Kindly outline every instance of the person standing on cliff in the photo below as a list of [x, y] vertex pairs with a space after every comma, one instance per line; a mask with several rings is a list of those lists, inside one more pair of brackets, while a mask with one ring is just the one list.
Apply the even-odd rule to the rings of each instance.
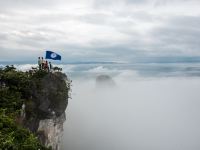
[[50, 61], [49, 64], [49, 69], [51, 73], [53, 68], [53, 67]]
[[38, 57], [38, 60], [39, 70], [43, 69], [42, 68], [42, 62], [40, 57]]
[[49, 72], [49, 70], [48, 61], [45, 61], [44, 67], [45, 71]]
[[44, 69], [45, 65], [44, 67], [45, 63], [45, 59], [44, 61], [43, 56], [41, 60], [42, 64], [42, 70], [44, 70]]

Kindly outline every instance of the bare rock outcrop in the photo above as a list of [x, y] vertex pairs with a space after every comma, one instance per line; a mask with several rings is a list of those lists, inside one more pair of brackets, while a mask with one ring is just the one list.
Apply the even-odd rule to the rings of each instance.
[[66, 75], [60, 72], [57, 72], [53, 73], [49, 73], [44, 76], [41, 78], [37, 78], [32, 85], [32, 87], [30, 93], [30, 100], [26, 102], [25, 107], [25, 111], [24, 126], [28, 128], [37, 135], [42, 144], [53, 149], [54, 150], [59, 150], [60, 148], [60, 143], [62, 138], [63, 132], [63, 125], [66, 119], [65, 116], [65, 111], [67, 107], [68, 103], [68, 95], [70, 88], [69, 81]]

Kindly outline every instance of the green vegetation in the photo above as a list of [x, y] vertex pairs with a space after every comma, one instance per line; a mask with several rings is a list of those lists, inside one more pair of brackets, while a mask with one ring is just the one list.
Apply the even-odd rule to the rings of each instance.
[[12, 149], [13, 150], [36, 150], [40, 149], [43, 150], [48, 149], [43, 146], [42, 146], [35, 135], [26, 129], [19, 125], [16, 125], [16, 121], [14, 120], [12, 116], [6, 115], [5, 116], [5, 112], [1, 109], [0, 116], [0, 149], [4, 150], [8, 149], [8, 150]]
[[37, 149], [43, 150], [47, 149], [41, 144], [36, 136], [31, 132], [23, 127], [22, 119], [23, 119], [20, 115], [21, 111], [22, 112], [21, 108], [23, 103], [30, 103], [31, 96], [31, 92], [34, 85], [39, 87], [40, 83], [40, 79], [47, 75], [47, 72], [43, 71], [36, 70], [31, 70], [28, 72], [17, 71], [13, 66], [7, 66], [4, 68], [0, 68], [0, 150], [11, 150], [9, 149], [18, 150], [39, 150]]

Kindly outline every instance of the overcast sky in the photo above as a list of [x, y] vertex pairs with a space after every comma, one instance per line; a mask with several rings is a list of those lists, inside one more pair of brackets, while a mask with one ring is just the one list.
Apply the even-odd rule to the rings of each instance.
[[33, 60], [40, 55], [44, 55], [44, 50], [53, 50], [62, 55], [64, 61], [132, 61], [135, 57], [180, 56], [200, 56], [200, 0], [0, 0], [0, 61], [17, 60]]

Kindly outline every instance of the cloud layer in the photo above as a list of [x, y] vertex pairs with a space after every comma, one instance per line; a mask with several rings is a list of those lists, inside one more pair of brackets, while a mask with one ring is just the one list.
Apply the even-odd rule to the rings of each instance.
[[34, 56], [42, 55], [45, 49], [52, 49], [57, 51], [63, 55], [66, 60], [125, 60], [130, 61], [138, 56], [142, 57], [149, 56], [200, 56], [200, 50], [199, 52], [200, 42], [199, 38], [200, 34], [199, 26], [200, 24], [200, 11], [198, 8], [200, 1], [196, 0], [118, 0], [78, 0], [74, 1], [70, 0], [17, 0], [8, 0], [6, 1], [0, 0], [0, 27], [1, 31], [0, 36], [0, 61], [4, 60], [13, 59], [17, 60], [24, 59], [30, 60]]

